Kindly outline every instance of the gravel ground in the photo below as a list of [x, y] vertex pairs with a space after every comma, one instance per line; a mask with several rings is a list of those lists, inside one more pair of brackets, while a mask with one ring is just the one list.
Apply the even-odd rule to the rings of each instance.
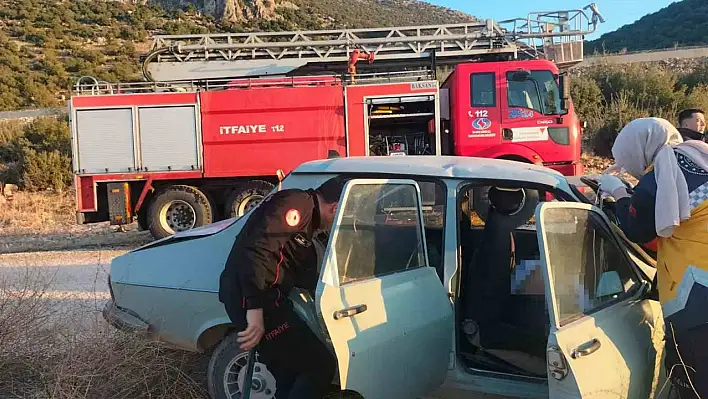
[[0, 231], [0, 254], [19, 253], [31, 253], [41, 251], [88, 250], [132, 249], [150, 242], [154, 240], [148, 231], [139, 231], [135, 225], [129, 226], [120, 232], [116, 227], [107, 226], [107, 224], [72, 226], [61, 231], [53, 231], [37, 233], [32, 233], [25, 231]]
[[72, 250], [70, 251], [52, 251], [0, 254], [0, 291], [5, 295], [30, 295], [34, 292], [40, 291], [43, 298], [53, 303], [55, 317], [70, 317], [76, 321], [78, 326], [86, 326], [102, 317], [100, 311], [110, 296], [107, 284], [107, 279], [111, 259], [128, 251], [124, 250]]

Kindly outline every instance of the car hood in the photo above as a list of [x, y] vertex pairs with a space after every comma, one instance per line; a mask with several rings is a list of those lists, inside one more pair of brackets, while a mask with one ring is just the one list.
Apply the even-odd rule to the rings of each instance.
[[245, 222], [246, 217], [236, 219], [229, 219], [183, 232], [152, 242], [113, 259], [111, 263], [111, 282], [115, 283], [172, 289], [179, 289], [214, 292], [218, 292], [219, 277], [235, 239]]

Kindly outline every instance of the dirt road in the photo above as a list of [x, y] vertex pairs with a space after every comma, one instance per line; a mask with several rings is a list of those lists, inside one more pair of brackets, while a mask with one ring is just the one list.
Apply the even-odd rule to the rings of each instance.
[[34, 295], [55, 304], [57, 317], [75, 317], [77, 322], [94, 320], [100, 317], [100, 312], [106, 300], [110, 298], [107, 282], [110, 262], [113, 258], [126, 252], [126, 250], [73, 250], [71, 251], [37, 252], [28, 252], [12, 254], [0, 254], [0, 294], [26, 298]]

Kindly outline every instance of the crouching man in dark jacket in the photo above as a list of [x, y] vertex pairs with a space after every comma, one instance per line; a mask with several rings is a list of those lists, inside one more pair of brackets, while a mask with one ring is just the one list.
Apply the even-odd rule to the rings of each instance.
[[335, 177], [325, 182], [315, 190], [286, 189], [275, 193], [265, 199], [251, 214], [236, 239], [221, 275], [219, 297], [232, 321], [239, 330], [237, 342], [243, 350], [249, 350], [260, 343], [258, 351], [262, 362], [278, 371], [276, 398], [319, 399], [327, 393], [335, 373], [336, 358], [294, 311], [288, 295], [294, 286], [314, 291], [319, 277], [319, 267], [313, 237], [317, 232], [330, 231], [342, 190], [347, 180], [341, 177]]

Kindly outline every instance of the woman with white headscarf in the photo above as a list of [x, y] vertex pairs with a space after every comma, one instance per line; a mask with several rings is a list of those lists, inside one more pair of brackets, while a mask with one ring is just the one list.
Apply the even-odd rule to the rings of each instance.
[[[632, 121], [621, 130], [612, 148], [615, 163], [599, 178], [600, 190], [613, 196], [617, 202], [616, 210], [621, 229], [630, 240], [639, 244], [646, 244], [657, 239], [657, 286], [666, 324], [666, 367], [682, 399], [700, 397], [708, 399], [708, 144], [701, 141], [684, 141], [676, 128], [666, 120], [658, 118], [641, 118]], [[621, 180], [608, 172], [623, 170], [639, 180], [630, 196]]]

